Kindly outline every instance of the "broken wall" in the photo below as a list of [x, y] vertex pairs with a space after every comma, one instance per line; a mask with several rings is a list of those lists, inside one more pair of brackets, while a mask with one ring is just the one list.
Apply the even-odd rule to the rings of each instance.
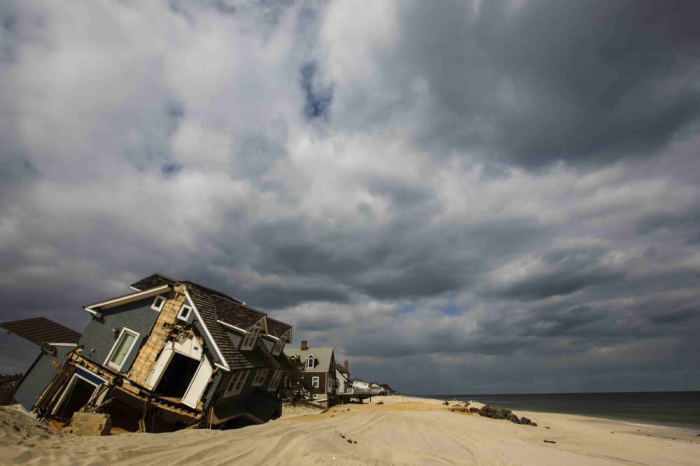
[[56, 351], [56, 355], [51, 355], [42, 351], [19, 384], [16, 389], [13, 396], [27, 411], [31, 411], [38, 398], [55, 377], [59, 367], [65, 363], [67, 354], [76, 347], [71, 346], [58, 346]]
[[133, 366], [128, 374], [128, 379], [144, 387], [161, 351], [164, 347], [172, 327], [182, 306], [186, 299], [182, 286], [175, 288], [174, 292], [169, 297], [158, 315], [156, 320], [150, 331], [145, 343], [140, 347]]

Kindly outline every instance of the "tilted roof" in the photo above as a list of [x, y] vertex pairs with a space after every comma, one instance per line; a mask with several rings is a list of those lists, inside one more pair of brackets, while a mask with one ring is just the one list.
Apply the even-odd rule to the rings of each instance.
[[328, 372], [331, 368], [331, 361], [333, 358], [334, 347], [310, 347], [306, 350], [302, 350], [299, 348], [293, 348], [285, 347], [284, 352], [288, 357], [297, 356], [304, 362], [312, 355], [318, 359], [319, 363], [312, 369], [307, 368], [306, 363], [304, 366], [304, 372]]
[[0, 323], [0, 327], [4, 328], [9, 332], [40, 346], [55, 343], [60, 343], [77, 344], [81, 336], [80, 333], [44, 317], [36, 317], [22, 320]]
[[[267, 320], [269, 334], [278, 337], [279, 329], [285, 329], [280, 334], [291, 328], [291, 326], [269, 318], [262, 312], [245, 305], [240, 301], [223, 293], [189, 281], [179, 282], [173, 279], [158, 274], [154, 274], [131, 284], [132, 289], [142, 290], [167, 285], [184, 284], [194, 305], [201, 316], [203, 323], [211, 334], [212, 338], [218, 347], [231, 370], [247, 369], [259, 367], [271, 367], [275, 369], [283, 368], [286, 361], [280, 362], [276, 356], [270, 354], [259, 338], [253, 351], [241, 351], [236, 348], [227, 334], [230, 330], [223, 326], [218, 320], [247, 331], [263, 318]], [[269, 321], [273, 321], [271, 330]]]
[[218, 319], [225, 322], [243, 329], [248, 330], [261, 320], [266, 317], [266, 314], [243, 305], [239, 302], [228, 299], [218, 295], [212, 295], [214, 302]]
[[[288, 331], [292, 329], [292, 326], [274, 319], [267, 317], [267, 325], [269, 334], [279, 338], [283, 335]], [[291, 342], [291, 335], [288, 335], [286, 342]]]

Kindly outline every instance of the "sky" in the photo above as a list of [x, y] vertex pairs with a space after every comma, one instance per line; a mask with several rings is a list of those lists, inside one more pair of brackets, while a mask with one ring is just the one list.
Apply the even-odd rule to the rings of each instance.
[[[0, 322], [42, 315], [82, 332], [90, 317], [81, 306], [129, 292], [128, 284], [156, 272], [226, 292], [294, 326], [294, 344], [334, 345], [337, 360], [349, 359], [352, 376], [387, 383], [405, 394], [518, 393], [700, 389], [700, 22], [700, 3], [693, 1], [315, 1], [1, 1], [0, 6]], [[0, 336], [0, 372], [23, 372], [37, 355], [37, 348], [3, 332]]]

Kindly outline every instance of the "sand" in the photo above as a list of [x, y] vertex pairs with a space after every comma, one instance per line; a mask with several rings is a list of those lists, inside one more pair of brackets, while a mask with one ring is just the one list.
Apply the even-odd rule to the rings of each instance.
[[0, 409], [0, 462], [11, 464], [73, 465], [77, 464], [191, 465], [196, 464], [377, 464], [592, 465], [613, 464], [698, 465], [700, 456], [700, 439], [697, 435], [673, 430], [638, 426], [621, 422], [580, 416], [516, 411], [538, 423], [537, 427], [517, 425], [510, 422], [450, 411], [438, 400], [394, 396], [373, 399], [373, 404], [337, 406], [323, 413], [292, 410], [280, 419], [261, 425], [226, 431], [186, 430], [165, 434], [126, 434], [103, 437], [83, 437], [51, 432], [31, 419], [5, 408]]

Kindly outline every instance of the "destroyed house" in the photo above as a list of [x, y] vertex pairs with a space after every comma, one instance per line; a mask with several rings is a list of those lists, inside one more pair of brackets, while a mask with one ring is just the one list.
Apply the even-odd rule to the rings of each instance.
[[110, 414], [113, 425], [129, 430], [159, 431], [188, 426], [209, 425], [222, 428], [266, 421], [280, 415], [281, 407], [278, 392], [280, 381], [290, 368], [282, 350], [292, 337], [292, 328], [241, 302], [222, 293], [188, 281], [181, 282], [159, 275], [152, 275], [131, 285], [132, 293], [88, 305], [84, 308], [92, 317], [85, 330], [52, 379], [31, 404], [31, 409], [41, 417], [68, 423], [75, 410]]

